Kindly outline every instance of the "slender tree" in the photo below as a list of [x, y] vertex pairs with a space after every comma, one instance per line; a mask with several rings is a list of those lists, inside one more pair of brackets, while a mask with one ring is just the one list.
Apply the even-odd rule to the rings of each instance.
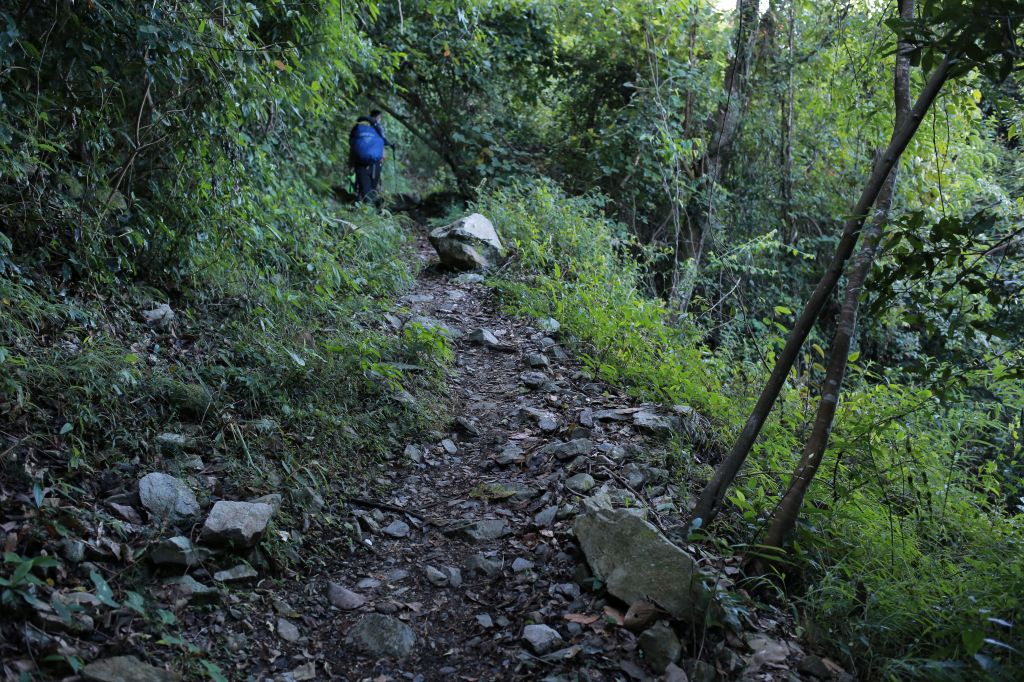
[[[822, 385], [818, 408], [812, 430], [806, 442], [802, 457], [792, 477], [786, 492], [777, 508], [765, 539], [766, 546], [780, 547], [795, 526], [804, 497], [819, 467], [827, 447], [847, 366], [849, 352], [856, 330], [858, 310], [863, 286], [874, 262], [879, 242], [891, 207], [897, 179], [898, 160], [883, 185], [876, 201], [874, 214], [870, 224], [865, 230], [861, 246], [850, 267], [836, 331], [833, 338], [830, 359]], [[910, 52], [913, 46], [901, 39], [897, 48], [894, 73], [895, 130], [899, 130], [905, 123], [910, 113]], [[899, 0], [899, 15], [901, 20], [909, 22], [914, 18], [914, 0]]]
[[[696, 161], [690, 171], [697, 189], [687, 203], [686, 217], [688, 229], [689, 254], [697, 268], [701, 264], [712, 219], [716, 186], [727, 170], [733, 146], [740, 130], [741, 114], [748, 95], [749, 77], [759, 23], [759, 0], [738, 0], [736, 10], [736, 25], [732, 43], [733, 53], [724, 75], [722, 97], [707, 126], [709, 132], [705, 151]], [[680, 310], [686, 311], [693, 294], [696, 278], [690, 275], [688, 289], [679, 295]]]
[[1020, 55], [1018, 31], [1024, 18], [1024, 11], [1019, 0], [990, 0], [985, 3], [973, 3], [962, 0], [947, 0], [929, 6], [929, 16], [938, 22], [935, 26], [898, 21], [901, 31], [914, 30], [914, 36], [928, 47], [922, 51], [916, 44], [910, 59], [923, 58], [923, 63], [938, 60], [916, 101], [902, 125], [897, 127], [888, 146], [876, 163], [850, 216], [845, 223], [834, 255], [795, 323], [750, 415], [731, 449], [702, 493], [691, 515], [691, 523], [709, 524], [718, 513], [727, 489], [743, 465], [773, 406], [799, 354], [801, 348], [832, 293], [854, 251], [866, 219], [897, 162], [948, 79], [977, 67], [993, 78], [1004, 79], [1012, 72], [1016, 58]]
[[886, 180], [950, 75], [952, 60], [947, 56], [936, 66], [903, 125], [895, 132], [890, 143], [876, 164], [849, 219], [845, 223], [835, 254], [804, 307], [776, 361], [774, 368], [732, 449], [716, 470], [715, 474], [704, 490], [692, 514], [692, 520], [700, 519], [703, 525], [710, 523], [718, 511], [727, 489], [739, 471], [762, 428], [808, 335], [831, 294], [855, 248], [867, 215], [877, 198]]

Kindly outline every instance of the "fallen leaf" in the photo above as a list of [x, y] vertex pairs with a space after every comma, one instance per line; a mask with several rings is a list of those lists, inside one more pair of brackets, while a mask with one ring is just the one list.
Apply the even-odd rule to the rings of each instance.
[[658, 618], [658, 608], [652, 603], [643, 599], [633, 602], [625, 615], [622, 624], [628, 629], [635, 632], [639, 632], [650, 626]]
[[573, 622], [582, 625], [589, 625], [595, 622], [600, 618], [598, 615], [586, 614], [568, 613], [563, 616], [566, 621]]
[[624, 623], [624, 615], [618, 610], [610, 606], [604, 606], [604, 615], [617, 625], [622, 626]]

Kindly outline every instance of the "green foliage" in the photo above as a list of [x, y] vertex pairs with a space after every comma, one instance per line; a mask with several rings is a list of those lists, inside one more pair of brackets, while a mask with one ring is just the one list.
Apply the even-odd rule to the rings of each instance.
[[498, 283], [520, 309], [531, 314], [557, 318], [564, 329], [579, 340], [583, 360], [596, 376], [631, 387], [637, 394], [671, 404], [685, 402], [712, 414], [727, 408], [718, 391], [717, 367], [708, 355], [693, 344], [693, 334], [683, 326], [673, 325], [665, 304], [644, 294], [644, 269], [637, 257], [643, 253], [624, 227], [600, 216], [601, 201], [596, 198], [568, 198], [550, 185], [538, 184], [521, 189], [495, 192], [482, 199], [478, 207], [502, 230], [503, 236], [514, 244], [519, 278]]
[[[831, 651], [860, 676], [870, 679], [889, 676], [928, 679], [942, 670], [952, 679], [1004, 674], [1017, 664], [1014, 651], [1024, 649], [1024, 631], [1014, 626], [1021, 612], [1024, 530], [1016, 500], [1007, 508], [1007, 495], [1015, 491], [1023, 455], [1014, 439], [1024, 394], [1011, 372], [982, 364], [945, 383], [941, 400], [936, 391], [873, 374], [856, 351], [850, 358], [853, 374], [837, 415], [830, 453], [835, 462], [812, 491], [796, 541], [797, 561], [790, 578], [802, 582], [806, 632], [816, 645]], [[601, 216], [601, 198], [568, 198], [544, 183], [484, 196], [479, 206], [515, 246], [514, 268], [496, 284], [517, 311], [556, 318], [580, 349], [591, 371], [648, 399], [693, 405], [711, 417], [725, 440], [738, 430], [787, 327], [777, 322], [793, 312], [779, 305], [774, 316], [758, 322], [764, 363], [756, 352], [745, 358], [731, 345], [713, 350], [701, 344], [702, 330], [671, 318], [663, 303], [643, 293], [643, 252], [623, 227]], [[735, 536], [744, 543], [756, 538], [783, 488], [779, 473], [793, 470], [802, 432], [813, 411], [812, 391], [819, 383], [824, 350], [813, 343], [790, 382], [752, 457], [752, 467], [730, 493]], [[698, 469], [685, 461], [685, 453], [678, 463], [689, 478]]]
[[500, 182], [509, 174], [528, 170], [541, 150], [534, 124], [540, 99], [554, 66], [553, 5], [515, 0], [486, 3], [416, 0], [399, 4], [388, 3], [369, 16], [364, 29], [369, 40], [384, 47], [392, 68], [381, 69], [379, 64], [368, 64], [360, 73], [361, 80], [372, 87], [367, 95], [379, 99], [381, 90], [393, 93], [394, 105], [391, 111], [447, 168], [461, 193], [468, 196], [484, 178]]
[[36, 569], [52, 568], [58, 564], [54, 557], [46, 556], [24, 557], [12, 552], [6, 552], [2, 562], [9, 567], [10, 572], [4, 577], [0, 577], [0, 600], [5, 608], [19, 608], [24, 604], [31, 606], [37, 606], [41, 604], [33, 592], [33, 588], [43, 585], [43, 581], [32, 572]]
[[[113, 0], [101, 3], [23, 3], [0, 12], [0, 85], [4, 102], [0, 110], [0, 222], [19, 253], [69, 279], [118, 275], [166, 276], [170, 282], [187, 262], [196, 243], [211, 239], [210, 225], [231, 223], [257, 230], [253, 215], [239, 200], [236, 173], [309, 175], [333, 157], [319, 140], [330, 139], [352, 78], [351, 66], [370, 52], [354, 32], [352, 15], [335, 2], [304, 3], [296, 10], [288, 3], [166, 3]], [[270, 211], [278, 217], [257, 228], [271, 232], [286, 230], [285, 212]], [[262, 210], [273, 207], [275, 195], [261, 196]]]

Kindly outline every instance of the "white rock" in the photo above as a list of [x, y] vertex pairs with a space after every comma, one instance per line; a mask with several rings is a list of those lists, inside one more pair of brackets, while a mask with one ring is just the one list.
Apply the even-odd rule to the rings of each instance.
[[504, 254], [504, 248], [491, 222], [481, 214], [475, 213], [447, 226], [437, 228], [429, 234], [429, 240], [437, 252], [443, 264], [454, 269], [467, 270], [485, 269], [495, 266]]
[[259, 540], [266, 528], [273, 513], [273, 509], [269, 504], [232, 501], [219, 501], [214, 506], [206, 520], [201, 535], [202, 541], [211, 544], [227, 545], [237, 548], [246, 548], [254, 546]]

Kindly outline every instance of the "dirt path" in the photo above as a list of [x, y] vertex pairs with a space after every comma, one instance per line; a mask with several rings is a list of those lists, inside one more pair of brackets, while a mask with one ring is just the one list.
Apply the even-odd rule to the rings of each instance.
[[[478, 283], [457, 283], [448, 275], [427, 267], [412, 293], [404, 298], [413, 322], [445, 324], [455, 335], [456, 362], [451, 378], [457, 421], [441, 443], [412, 444], [418, 450], [389, 502], [418, 515], [365, 510], [363, 530], [383, 529], [368, 536], [376, 551], [358, 553], [332, 578], [366, 597], [367, 607], [408, 622], [417, 636], [411, 654], [400, 663], [354, 655], [346, 646], [329, 655], [333, 670], [352, 679], [385, 676], [430, 679], [535, 679], [572, 668], [594, 668], [585, 679], [613, 679], [599, 671], [607, 666], [616, 671], [634, 636], [618, 628], [587, 628], [563, 619], [565, 613], [594, 614], [594, 597], [582, 594], [574, 579], [577, 561], [566, 512], [581, 497], [562, 486], [568, 473], [556, 457], [535, 454], [544, 445], [573, 436], [589, 437], [596, 432], [594, 452], [609, 452], [625, 442], [593, 425], [593, 411], [624, 402], [616, 398], [595, 397], [609, 388], [588, 383], [550, 335], [501, 314], [489, 289]], [[546, 660], [525, 648], [520, 635], [528, 622], [546, 623], [563, 636], [559, 655]], [[482, 345], [474, 334], [482, 329], [493, 333], [499, 347]], [[347, 632], [363, 615], [351, 612], [340, 619], [340, 629]], [[422, 246], [421, 257], [432, 258], [429, 246]], [[521, 414], [522, 408], [533, 408], [544, 413]]]
[[[455, 680], [660, 680], [639, 651], [637, 635], [616, 623], [627, 607], [594, 590], [572, 532], [572, 521], [585, 496], [605, 494], [618, 505], [648, 506], [657, 524], [678, 536], [681, 515], [671, 513], [680, 504], [656, 453], [666, 447], [641, 433], [659, 426], [634, 423], [639, 408], [614, 389], [586, 378], [575, 360], [558, 344], [556, 334], [503, 314], [490, 288], [427, 266], [404, 301], [403, 324], [445, 325], [454, 333], [455, 363], [450, 377], [454, 423], [431, 442], [411, 443], [387, 476], [392, 492], [386, 499], [349, 503], [350, 522], [359, 529], [356, 548], [338, 547], [321, 574], [291, 593], [267, 586], [228, 599], [226, 612], [204, 617], [211, 644], [226, 642], [234, 679]], [[682, 638], [683, 659], [700, 656], [714, 665], [689, 663], [690, 680], [715, 680], [715, 667], [724, 678], [786, 679], [800, 652], [788, 643], [770, 666], [730, 652], [733, 647], [751, 651], [739, 638], [718, 642]], [[551, 630], [532, 628], [535, 642], [524, 641], [524, 627], [541, 623]], [[786, 629], [784, 622], [766, 622], [761, 632]], [[424, 241], [419, 257], [430, 262], [436, 258]], [[494, 334], [482, 343], [480, 329]], [[673, 681], [687, 678], [677, 669]]]

